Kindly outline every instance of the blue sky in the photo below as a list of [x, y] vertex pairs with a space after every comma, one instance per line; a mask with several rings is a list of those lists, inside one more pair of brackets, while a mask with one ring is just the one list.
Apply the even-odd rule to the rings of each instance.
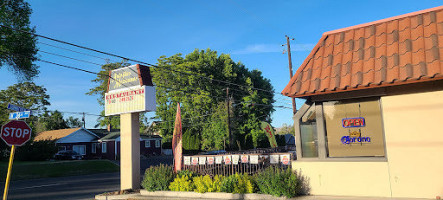
[[[39, 34], [85, 46], [155, 64], [161, 55], [171, 56], [177, 53], [187, 54], [196, 49], [212, 49], [221, 53], [230, 54], [234, 61], [241, 62], [250, 69], [257, 69], [263, 72], [264, 77], [269, 78], [278, 94], [285, 87], [289, 80], [288, 63], [287, 55], [282, 53], [286, 34], [296, 39], [291, 43], [294, 72], [303, 61], [324, 32], [408, 13], [441, 5], [441, 1], [421, 0], [373, 0], [369, 1], [343, 0], [335, 1], [318, 0], [302, 1], [276, 0], [270, 1], [256, 0], [252, 1], [220, 0], [156, 1], [70, 0], [29, 0], [33, 12], [31, 21]], [[40, 67], [39, 77], [34, 80], [37, 84], [46, 87], [52, 104], [48, 109], [55, 110], [99, 114], [101, 109], [96, 101], [97, 97], [84, 95], [94, 85], [90, 81], [96, 77], [90, 74], [62, 68], [49, 64], [37, 62]], [[82, 55], [48, 46], [42, 43], [54, 45], [110, 59], [110, 61], [120, 61], [119, 59], [82, 50], [43, 39], [39, 39], [38, 47], [42, 50], [101, 64], [106, 63], [103, 59]], [[95, 65], [67, 59], [40, 52], [40, 58], [42, 59], [98, 72], [100, 67]], [[283, 123], [292, 124], [291, 109], [279, 108], [272, 115], [274, 127], [280, 127]], [[0, 90], [14, 84], [18, 81], [4, 66], [0, 71]], [[289, 98], [276, 95], [277, 105], [291, 107]], [[95, 116], [86, 116], [86, 126], [92, 128], [96, 123]], [[304, 102], [297, 99], [297, 108]], [[66, 118], [71, 114], [65, 114]]]

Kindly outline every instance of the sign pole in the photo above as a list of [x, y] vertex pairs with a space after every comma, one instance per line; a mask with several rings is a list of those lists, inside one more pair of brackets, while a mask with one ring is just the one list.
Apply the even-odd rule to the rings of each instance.
[[3, 196], [3, 200], [7, 200], [7, 199], [9, 184], [11, 177], [12, 167], [15, 151], [15, 145], [12, 145], [11, 150], [9, 162], [7, 176], [5, 184], [5, 187]]

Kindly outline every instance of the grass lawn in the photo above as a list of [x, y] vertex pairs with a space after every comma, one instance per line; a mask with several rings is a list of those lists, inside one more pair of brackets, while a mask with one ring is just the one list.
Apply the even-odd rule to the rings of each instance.
[[[118, 172], [120, 167], [107, 160], [81, 160], [79, 161], [54, 161], [32, 162], [22, 162], [18, 161], [13, 163], [12, 172], [12, 180], [17, 180], [30, 179], [52, 177], [83, 175], [99, 173], [112, 172]], [[0, 181], [5, 181], [8, 167], [8, 162], [0, 162]]]

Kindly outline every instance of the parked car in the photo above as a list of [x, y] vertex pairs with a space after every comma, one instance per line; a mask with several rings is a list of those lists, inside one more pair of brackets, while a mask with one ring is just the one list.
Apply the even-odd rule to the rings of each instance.
[[54, 159], [59, 160], [79, 160], [83, 159], [83, 156], [76, 152], [72, 150], [63, 150], [58, 152], [54, 155]]

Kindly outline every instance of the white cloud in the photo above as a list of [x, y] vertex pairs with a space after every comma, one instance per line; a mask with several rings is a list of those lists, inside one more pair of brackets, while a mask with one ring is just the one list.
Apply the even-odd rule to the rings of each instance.
[[[277, 44], [255, 44], [253, 45], [249, 45], [242, 49], [232, 51], [231, 54], [246, 54], [265, 53], [271, 53], [282, 52], [287, 48]], [[291, 47], [291, 51], [311, 51], [315, 44], [292, 44]]]

